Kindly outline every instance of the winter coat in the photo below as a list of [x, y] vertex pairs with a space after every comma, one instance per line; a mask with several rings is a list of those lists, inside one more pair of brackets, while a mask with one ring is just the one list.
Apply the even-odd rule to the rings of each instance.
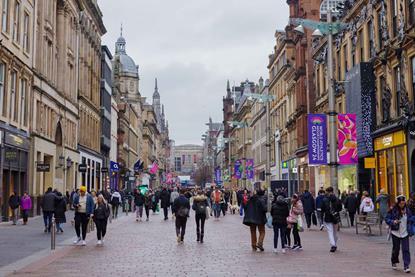
[[97, 202], [94, 207], [94, 220], [98, 219], [99, 220], [104, 220], [108, 219], [110, 213], [108, 204], [107, 203], [103, 203], [99, 204]]
[[379, 194], [379, 195], [376, 200], [376, 203], [379, 203], [379, 214], [384, 218], [385, 218], [388, 212], [389, 208], [389, 195], [385, 194]]
[[330, 196], [326, 196], [323, 200], [322, 209], [322, 215], [324, 222], [331, 223], [337, 223], [336, 220], [335, 215], [334, 217], [333, 213], [339, 213], [342, 209], [342, 205], [340, 200], [334, 195], [328, 195]]
[[195, 212], [196, 215], [206, 215], [206, 211], [208, 204], [207, 197], [204, 195], [198, 195], [193, 198], [193, 203], [192, 208]]
[[54, 215], [56, 223], [66, 223], [66, 218], [65, 213], [67, 209], [67, 203], [65, 199], [66, 198], [60, 197], [62, 198], [57, 198], [55, 205], [54, 211]]
[[257, 195], [252, 195], [254, 196], [250, 197], [247, 203], [244, 208], [245, 215], [243, 220], [243, 224], [248, 226], [255, 225], [264, 225], [267, 221], [266, 217], [266, 213], [267, 209], [266, 204], [263, 198]]
[[293, 224], [298, 223], [298, 216], [302, 215], [304, 213], [303, 206], [301, 200], [297, 200], [297, 202], [292, 204], [291, 207], [288, 218], [287, 217], [287, 222]]
[[313, 197], [310, 192], [305, 192], [303, 195], [301, 200], [303, 205], [304, 213], [306, 214], [310, 214], [314, 212], [315, 208], [315, 202]]
[[317, 210], [321, 210], [322, 204], [323, 204], [323, 200], [325, 196], [324, 194], [321, 194], [317, 196], [316, 199], [316, 208]]
[[[86, 214], [88, 215], [93, 214], [94, 210], [94, 201], [91, 195], [89, 194], [87, 194], [86, 209]], [[78, 195], [76, 195], [74, 199], [74, 203], [73, 204], [75, 209], [78, 209], [75, 207], [79, 204], [79, 200], [80, 196]]]
[[288, 204], [287, 202], [283, 200], [284, 201], [275, 201], [272, 205], [271, 212], [272, 220], [272, 224], [274, 225], [278, 224], [281, 225], [287, 225], [287, 218], [289, 215], [289, 209]]
[[48, 192], [44, 194], [42, 204], [42, 210], [45, 212], [53, 212], [55, 207], [55, 202], [57, 197], [55, 193], [53, 192]]
[[152, 200], [153, 194], [149, 193], [148, 192], [145, 196], [144, 206], [145, 205], [147, 207], [151, 207], [152, 205]]
[[163, 189], [160, 194], [161, 206], [161, 208], [166, 208], [170, 206], [170, 193], [166, 190], [168, 189]]
[[24, 210], [31, 210], [32, 208], [32, 201], [29, 195], [27, 197], [23, 196], [21, 199], [21, 209]]
[[111, 203], [113, 206], [117, 206], [121, 204], [122, 202], [122, 198], [120, 193], [116, 191], [112, 193], [111, 198]]
[[[400, 212], [396, 206], [394, 206], [387, 214], [386, 218], [385, 219], [386, 224], [390, 226], [391, 228], [393, 224], [394, 226], [394, 221], [396, 220], [400, 220], [401, 218]], [[410, 237], [414, 235], [413, 225], [414, 227], [415, 221], [415, 217], [412, 213], [410, 209], [407, 207], [406, 206], [407, 224], [407, 231]]]
[[188, 216], [190, 211], [190, 203], [188, 199], [188, 198], [183, 195], [181, 195], [177, 198], [176, 198], [174, 202], [172, 208], [172, 212], [177, 216], [175, 217], [180, 217], [179, 212], [180, 214], [180, 210], [186, 210], [187, 208], [187, 215], [185, 216]]
[[353, 195], [349, 195], [346, 199], [344, 203], [344, 205], [346, 209], [349, 213], [350, 214], [355, 214], [358, 210], [359, 206], [358, 199]]
[[179, 197], [179, 192], [178, 194], [177, 189], [175, 189], [170, 195], [170, 203], [173, 204], [175, 199]]
[[134, 202], [135, 206], [143, 206], [145, 202], [145, 196], [141, 193], [136, 193], [134, 196]]
[[234, 206], [238, 205], [238, 197], [236, 191], [232, 191], [232, 192], [230, 200], [231, 205]]
[[16, 209], [18, 208], [20, 204], [20, 200], [18, 196], [16, 195], [11, 195], [9, 198], [9, 207], [12, 209]]
[[369, 197], [365, 197], [362, 201], [360, 205], [360, 211], [366, 213], [374, 212], [373, 211], [374, 209], [374, 205], [372, 199]]

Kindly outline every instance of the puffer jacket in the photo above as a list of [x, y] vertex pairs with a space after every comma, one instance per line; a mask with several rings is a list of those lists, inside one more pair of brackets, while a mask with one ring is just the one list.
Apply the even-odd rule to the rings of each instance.
[[298, 200], [295, 204], [293, 203], [291, 207], [289, 215], [287, 218], [287, 222], [293, 224], [298, 223], [298, 216], [302, 215], [304, 213], [303, 208], [303, 206], [301, 200]]
[[207, 197], [204, 195], [198, 195], [193, 198], [193, 203], [192, 208], [195, 212], [196, 215], [201, 215], [206, 214], [206, 210], [208, 205]]
[[272, 224], [275, 225], [277, 224], [282, 225], [287, 225], [287, 218], [289, 215], [289, 210], [288, 203], [285, 201], [280, 201], [276, 200], [272, 205], [271, 212], [272, 220]]

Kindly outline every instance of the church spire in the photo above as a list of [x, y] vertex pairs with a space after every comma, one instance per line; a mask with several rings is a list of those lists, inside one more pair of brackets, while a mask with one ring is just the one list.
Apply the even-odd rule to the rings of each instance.
[[125, 50], [126, 42], [126, 41], [123, 36], [123, 26], [121, 23], [120, 32], [120, 36], [117, 41], [115, 47], [116, 47], [115, 52], [117, 54], [126, 54], [126, 48]]
[[155, 89], [153, 95], [153, 99], [160, 99], [160, 95], [158, 89], [158, 81], [156, 77], [155, 80]]

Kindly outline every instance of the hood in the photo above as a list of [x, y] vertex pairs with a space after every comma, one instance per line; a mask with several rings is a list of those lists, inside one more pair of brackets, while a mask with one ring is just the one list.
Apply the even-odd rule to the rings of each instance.
[[302, 197], [307, 199], [311, 197], [311, 193], [310, 192], [306, 192], [302, 195], [304, 196]]

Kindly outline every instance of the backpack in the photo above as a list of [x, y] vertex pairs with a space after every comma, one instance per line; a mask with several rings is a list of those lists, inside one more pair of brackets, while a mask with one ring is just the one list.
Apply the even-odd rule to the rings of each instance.
[[340, 222], [341, 222], [340, 213], [342, 205], [340, 200], [336, 198], [336, 199], [333, 204], [333, 201], [329, 201], [329, 210], [331, 215], [333, 219], [333, 223], [336, 224]]
[[206, 212], [206, 206], [204, 201], [202, 202], [197, 202], [196, 204], [196, 208], [195, 210], [196, 214], [205, 214]]
[[189, 209], [184, 207], [181, 207], [177, 212], [177, 216], [182, 217], [187, 217], [188, 213], [189, 213]]

